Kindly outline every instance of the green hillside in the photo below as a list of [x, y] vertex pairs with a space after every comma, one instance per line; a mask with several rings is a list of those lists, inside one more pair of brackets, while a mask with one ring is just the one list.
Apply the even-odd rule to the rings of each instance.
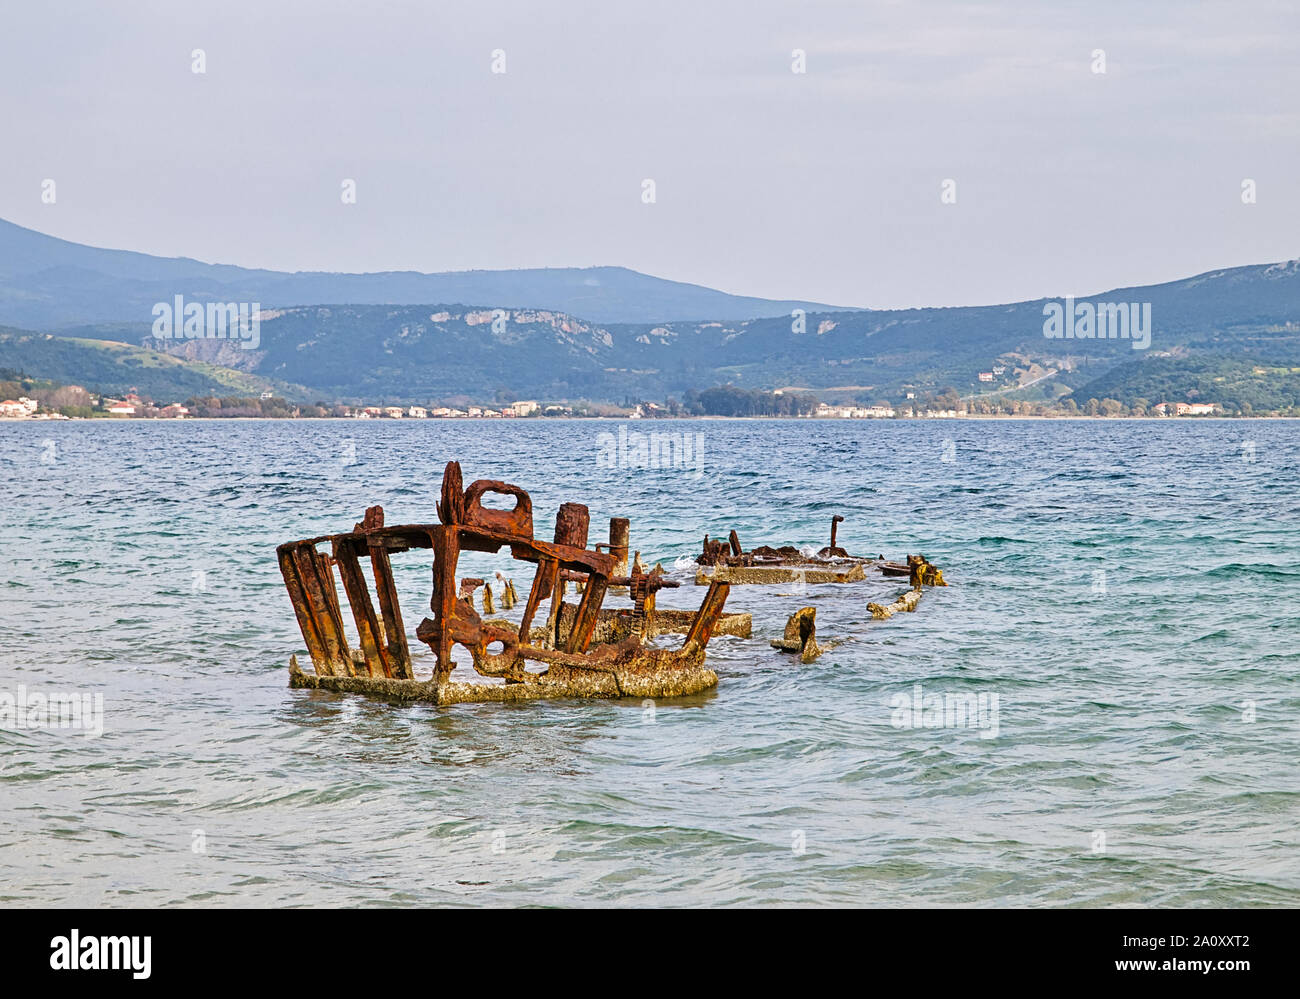
[[1080, 407], [1089, 399], [1117, 399], [1130, 407], [1140, 399], [1152, 404], [1167, 401], [1208, 402], [1219, 403], [1228, 413], [1284, 412], [1300, 408], [1300, 360], [1293, 364], [1264, 363], [1210, 355], [1180, 357], [1156, 357], [1121, 365], [1079, 387], [1072, 396]]
[[266, 390], [275, 390], [277, 395], [298, 399], [303, 398], [303, 391], [266, 378], [201, 361], [186, 361], [160, 352], [113, 341], [62, 337], [0, 327], [0, 367], [22, 372], [30, 376], [66, 384], [76, 384], [97, 392], [120, 395], [134, 388], [140, 395], [162, 401], [180, 401], [193, 396], [259, 395]]

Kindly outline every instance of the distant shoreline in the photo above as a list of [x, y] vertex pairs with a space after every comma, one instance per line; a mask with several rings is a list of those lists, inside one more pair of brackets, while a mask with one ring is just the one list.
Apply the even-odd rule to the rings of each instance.
[[476, 417], [432, 418], [376, 418], [361, 420], [349, 417], [211, 417], [149, 418], [136, 417], [0, 418], [0, 425], [84, 423], [105, 424], [146, 424], [272, 422], [319, 422], [335, 424], [441, 424], [480, 423], [505, 424], [547, 422], [603, 422], [634, 423], [651, 426], [679, 422], [752, 422], [767, 421], [861, 425], [904, 422], [913, 423], [996, 422], [1073, 422], [1078, 421], [1183, 423], [1265, 421], [1300, 421], [1300, 416], [1105, 416], [1072, 415], [1064, 416], [979, 414], [947, 417], [892, 417], [858, 418], [766, 416], [692, 416], [641, 418], [606, 416], [577, 417], [573, 416], [533, 417], [509, 419]]

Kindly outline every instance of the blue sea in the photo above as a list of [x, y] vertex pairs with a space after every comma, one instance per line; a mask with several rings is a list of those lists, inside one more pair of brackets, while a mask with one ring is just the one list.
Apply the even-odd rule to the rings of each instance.
[[[319, 421], [6, 423], [0, 426], [0, 696], [101, 695], [103, 734], [6, 722], [0, 728], [0, 903], [24, 906], [599, 906], [1300, 906], [1300, 435], [1293, 421], [1157, 421]], [[383, 504], [389, 523], [434, 521], [443, 466], [452, 458], [473, 478], [504, 479], [531, 491], [538, 536], [548, 537], [561, 501], [589, 504], [594, 543], [612, 515], [631, 518], [632, 546], [685, 585], [662, 593], [659, 606], [697, 607], [691, 562], [705, 536], [737, 530], [743, 543], [821, 547], [840, 513], [839, 544], [857, 554], [928, 555], [951, 585], [926, 591], [917, 612], [873, 621], [866, 603], [900, 593], [906, 581], [733, 587], [727, 609], [753, 613], [753, 638], [716, 637], [707, 648], [717, 690], [677, 701], [558, 701], [431, 708], [287, 688], [287, 660], [305, 649], [274, 559], [278, 542], [350, 529], [370, 504]], [[413, 634], [431, 593], [427, 551], [395, 556], [407, 630], [421, 670], [430, 658]], [[807, 666], [769, 646], [795, 608], [813, 605], [825, 654]], [[691, 461], [636, 469], [636, 433], [684, 435]], [[506, 573], [525, 592], [530, 568], [503, 555], [466, 558], [465, 574]], [[909, 707], [973, 694], [988, 710], [973, 720]], [[630, 458], [609, 443], [627, 431]]]

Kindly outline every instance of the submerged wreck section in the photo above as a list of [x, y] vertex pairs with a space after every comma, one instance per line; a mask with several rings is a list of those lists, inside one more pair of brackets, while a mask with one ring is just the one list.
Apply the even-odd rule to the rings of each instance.
[[714, 582], [743, 583], [769, 583], [792, 582], [815, 583], [845, 583], [861, 581], [866, 578], [866, 568], [875, 562], [875, 558], [850, 555], [836, 543], [837, 527], [845, 518], [837, 514], [831, 519], [830, 544], [811, 557], [794, 546], [773, 547], [762, 545], [748, 551], [743, 550], [737, 532], [732, 529], [726, 542], [705, 536], [702, 554], [695, 559], [699, 567], [695, 579], [696, 585], [708, 585]]
[[732, 529], [726, 542], [705, 535], [702, 552], [697, 558], [696, 585], [709, 585], [716, 582], [740, 584], [803, 583], [809, 584], [859, 582], [868, 578], [868, 573], [886, 576], [907, 576], [912, 587], [946, 585], [942, 572], [922, 555], [908, 555], [906, 563], [885, 561], [882, 556], [854, 556], [837, 544], [837, 530], [844, 517], [836, 514], [831, 520], [829, 544], [811, 555], [791, 545], [776, 548], [764, 545], [747, 551], [742, 548], [737, 532]]
[[906, 563], [890, 562], [882, 562], [879, 567], [884, 576], [908, 576], [910, 585], [914, 588], [918, 588], [922, 585], [939, 586], [947, 586], [941, 570], [930, 562], [924, 555], [908, 555]]
[[[717, 675], [705, 667], [705, 647], [721, 623], [729, 585], [715, 580], [688, 622], [672, 621], [686, 636], [680, 649], [647, 646], [661, 620], [654, 610], [654, 593], [667, 582], [635, 565], [630, 575], [615, 572], [627, 565], [626, 520], [613, 522], [607, 552], [588, 549], [589, 510], [583, 504], [565, 503], [558, 510], [552, 542], [534, 538], [531, 498], [522, 488], [500, 481], [479, 480], [464, 488], [458, 462], [445, 466], [437, 524], [385, 525], [382, 507], [371, 507], [351, 532], [290, 542], [277, 547], [279, 564], [314, 670], [308, 674], [291, 660], [289, 686], [371, 694], [401, 700], [438, 703], [527, 700], [548, 697], [668, 697], [694, 693], [717, 685]], [[537, 566], [519, 624], [479, 616], [472, 595], [482, 579], [457, 580], [458, 563], [462, 552], [498, 553], [505, 547], [514, 559]], [[416, 628], [416, 636], [435, 656], [433, 675], [427, 682], [415, 679], [389, 556], [414, 549], [431, 549], [433, 556], [431, 611]], [[476, 673], [502, 683], [452, 681], [454, 646], [467, 650]], [[635, 605], [625, 614], [602, 614], [602, 601], [611, 586], [626, 587]], [[336, 568], [352, 611], [359, 648], [353, 649], [346, 631], [335, 579]], [[379, 609], [374, 609], [361, 560], [369, 558]], [[483, 499], [493, 494], [515, 501], [512, 510], [485, 506]], [[563, 601], [568, 580], [581, 584], [581, 597], [575, 605]], [[532, 624], [548, 599], [544, 626], [537, 632]], [[626, 625], [597, 635], [602, 620]], [[543, 664], [541, 672], [526, 668], [528, 662]]]
[[867, 603], [867, 609], [874, 619], [887, 619], [902, 611], [914, 612], [919, 604], [922, 594], [920, 587], [901, 593], [895, 600], [888, 604], [882, 604], [878, 602], [871, 602]]
[[789, 618], [785, 627], [782, 639], [770, 641], [770, 646], [781, 651], [798, 654], [800, 661], [806, 664], [815, 660], [824, 650], [816, 641], [816, 627], [815, 623], [816, 609], [812, 607], [803, 607], [793, 613]]

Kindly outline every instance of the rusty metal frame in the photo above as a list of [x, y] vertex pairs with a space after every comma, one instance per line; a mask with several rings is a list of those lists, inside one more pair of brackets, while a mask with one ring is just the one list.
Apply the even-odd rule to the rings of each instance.
[[[452, 649], [458, 644], [470, 652], [474, 670], [485, 677], [503, 678], [508, 686], [531, 688], [531, 696], [614, 696], [659, 691], [662, 697], [716, 685], [716, 675], [703, 668], [704, 650], [722, 615], [729, 588], [726, 582], [713, 583], [688, 627], [683, 647], [671, 651], [645, 645], [648, 629], [642, 626], [621, 642], [593, 643], [602, 603], [610, 584], [629, 587], [637, 620], [653, 612], [655, 591], [666, 583], [655, 573], [614, 574], [618, 560], [626, 564], [626, 521], [622, 522], [623, 544], [609, 554], [586, 548], [589, 519], [587, 507], [566, 502], [557, 516], [554, 542], [534, 538], [531, 498], [522, 488], [497, 480], [479, 480], [464, 488], [459, 463], [447, 463], [437, 510], [440, 523], [385, 526], [382, 507], [371, 507], [351, 532], [288, 542], [277, 547], [278, 561], [316, 676], [290, 668], [292, 685], [406, 695], [404, 684], [425, 687], [415, 681], [389, 555], [415, 549], [433, 550], [432, 614], [419, 624], [415, 634], [436, 656], [430, 699], [440, 702], [500, 698], [489, 684], [452, 684]], [[537, 565], [518, 629], [482, 619], [457, 586], [457, 567], [462, 551], [494, 553], [508, 547], [512, 558]], [[354, 619], [360, 646], [354, 653], [345, 631], [334, 576], [337, 567]], [[582, 595], [564, 633], [558, 628], [567, 580], [581, 580]], [[534, 645], [531, 624], [549, 597], [546, 638]], [[513, 497], [515, 508], [504, 510], [483, 506], [485, 496]], [[361, 565], [368, 557], [380, 609], [376, 613]], [[546, 664], [542, 673], [526, 669], [527, 660]]]

